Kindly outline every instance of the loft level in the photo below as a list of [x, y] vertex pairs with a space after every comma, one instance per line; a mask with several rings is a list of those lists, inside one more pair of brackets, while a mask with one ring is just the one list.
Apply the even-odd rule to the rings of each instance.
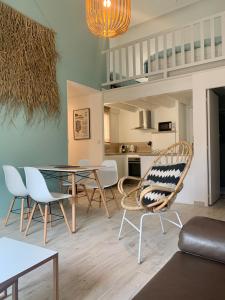
[[106, 58], [107, 72], [107, 81], [101, 85], [107, 89], [125, 86], [138, 83], [167, 78], [181, 74], [193, 72], [204, 69], [225, 65], [225, 12], [205, 18], [179, 28], [172, 29], [151, 35], [141, 39], [133, 41], [123, 45], [109, 49], [103, 52]]

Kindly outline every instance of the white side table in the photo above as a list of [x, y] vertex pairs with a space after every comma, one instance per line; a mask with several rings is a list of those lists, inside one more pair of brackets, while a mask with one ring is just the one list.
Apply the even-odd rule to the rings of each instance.
[[58, 253], [47, 249], [25, 243], [4, 237], [0, 239], [0, 293], [5, 291], [9, 286], [12, 286], [12, 300], [18, 300], [18, 279], [27, 273], [52, 260], [53, 262], [53, 300], [59, 300], [58, 281]]

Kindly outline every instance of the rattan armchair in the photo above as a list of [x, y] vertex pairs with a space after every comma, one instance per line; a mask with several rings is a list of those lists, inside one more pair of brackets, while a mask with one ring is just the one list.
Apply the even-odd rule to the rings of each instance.
[[[122, 220], [119, 233], [119, 238], [120, 240], [124, 222], [126, 222], [139, 232], [138, 263], [141, 263], [141, 248], [142, 236], [143, 220], [145, 216], [149, 216], [158, 215], [161, 223], [162, 232], [165, 233], [163, 221], [165, 220], [180, 228], [182, 227], [182, 223], [177, 211], [170, 208], [172, 204], [183, 187], [183, 181], [190, 167], [193, 155], [192, 147], [189, 143], [181, 141], [162, 151], [159, 155], [153, 162], [151, 166], [146, 173], [143, 178], [140, 179], [135, 177], [122, 177], [118, 183], [118, 189], [122, 196], [121, 205], [124, 209]], [[143, 214], [141, 215], [139, 228], [126, 217], [127, 211], [143, 211]], [[128, 179], [137, 181], [137, 186], [130, 191], [126, 192], [124, 188], [124, 182]], [[165, 216], [169, 211], [175, 214], [177, 221], [169, 219]], [[129, 200], [135, 200], [134, 204]]]

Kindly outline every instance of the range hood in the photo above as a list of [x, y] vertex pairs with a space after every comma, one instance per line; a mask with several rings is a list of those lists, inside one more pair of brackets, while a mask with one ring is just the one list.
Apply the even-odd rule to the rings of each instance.
[[142, 110], [140, 111], [139, 112], [139, 126], [134, 128], [135, 129], [140, 129], [144, 130], [153, 129], [151, 126], [151, 111], [147, 110]]

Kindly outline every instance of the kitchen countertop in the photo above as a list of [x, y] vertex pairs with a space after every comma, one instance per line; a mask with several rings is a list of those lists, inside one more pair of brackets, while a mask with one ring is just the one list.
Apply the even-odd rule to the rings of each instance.
[[133, 152], [117, 153], [119, 152], [111, 153], [106, 153], [103, 155], [107, 156], [120, 155], [132, 155], [136, 156], [134, 155], [145, 156], [158, 156], [159, 152], [155, 152], [154, 151], [150, 152]]

